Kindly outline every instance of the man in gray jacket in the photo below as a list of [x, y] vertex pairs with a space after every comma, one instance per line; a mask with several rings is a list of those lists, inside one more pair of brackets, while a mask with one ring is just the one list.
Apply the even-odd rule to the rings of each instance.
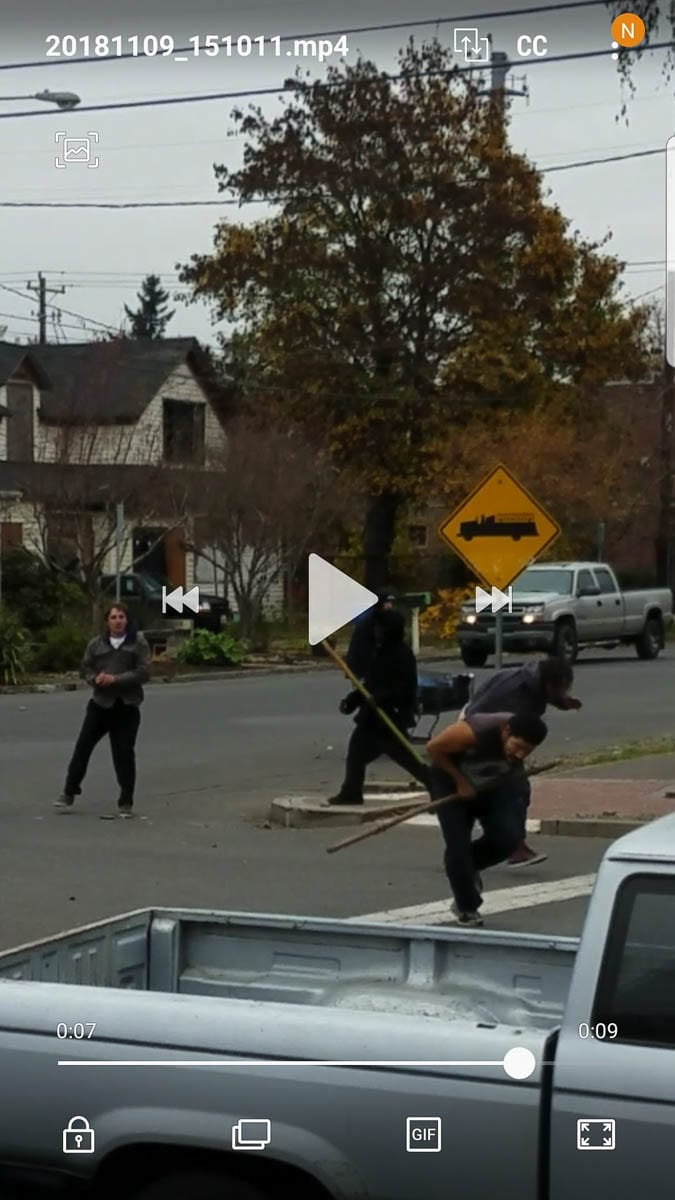
[[140, 706], [144, 697], [142, 685], [149, 679], [150, 650], [146, 640], [129, 621], [127, 611], [122, 603], [114, 603], [106, 614], [106, 633], [89, 641], [79, 673], [94, 690], [87, 707], [85, 716], [67, 772], [63, 793], [55, 803], [55, 808], [72, 809], [75, 797], [79, 795], [93, 749], [104, 736], [109, 736], [114, 767], [119, 786], [118, 812], [121, 817], [132, 817], [136, 777], [135, 746], [140, 724]]
[[[478, 714], [489, 714], [507, 711], [516, 714], [523, 713], [543, 717], [549, 705], [563, 711], [576, 711], [582, 707], [581, 702], [569, 694], [574, 680], [572, 667], [562, 659], [548, 658], [525, 666], [504, 668], [489, 675], [483, 680], [460, 715], [460, 719]], [[522, 776], [521, 799], [523, 822], [522, 839], [518, 847], [506, 862], [514, 868], [545, 862], [547, 856], [532, 849], [526, 842], [527, 811], [531, 797], [529, 780]]]

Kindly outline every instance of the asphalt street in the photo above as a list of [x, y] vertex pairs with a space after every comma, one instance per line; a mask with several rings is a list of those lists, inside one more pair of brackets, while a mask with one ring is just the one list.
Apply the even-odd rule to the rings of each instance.
[[[168, 685], [150, 685], [147, 690], [139, 748], [138, 820], [126, 822], [100, 820], [115, 811], [116, 793], [108, 749], [103, 743], [95, 754], [83, 797], [73, 813], [52, 812], [87, 698], [86, 693], [0, 695], [0, 756], [2, 763], [0, 866], [0, 947], [7, 947], [137, 907], [164, 905], [352, 917], [446, 898], [439, 834], [433, 829], [401, 829], [329, 858], [324, 849], [341, 831], [291, 831], [264, 827], [270, 799], [279, 795], [332, 792], [340, 782], [342, 756], [352, 723], [336, 711], [345, 683], [331, 671]], [[575, 690], [585, 704], [582, 713], [551, 714], [549, 748], [554, 754], [672, 732], [673, 656], [650, 663], [614, 656], [579, 664]], [[496, 867], [485, 882], [494, 889], [592, 874], [606, 845], [599, 840], [551, 838], [537, 841], [550, 857], [546, 863], [519, 873]], [[491, 927], [575, 934], [580, 929], [587, 897], [499, 913], [490, 920]], [[391, 779], [392, 767], [378, 769]]]

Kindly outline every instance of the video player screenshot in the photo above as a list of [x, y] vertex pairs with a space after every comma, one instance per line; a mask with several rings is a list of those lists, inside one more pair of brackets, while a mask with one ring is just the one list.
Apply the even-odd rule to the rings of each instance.
[[601, 0], [457, 0], [453, 8], [391, 0], [165, 4], [30, 0], [1, 14], [0, 91], [0, 1200], [448, 1200], [672, 1200], [675, 1111], [675, 624], [675, 18], [661, 0], [624, 7]]

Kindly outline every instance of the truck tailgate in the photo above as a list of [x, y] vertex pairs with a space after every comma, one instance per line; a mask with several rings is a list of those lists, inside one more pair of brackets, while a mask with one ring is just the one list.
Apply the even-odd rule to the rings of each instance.
[[[354, 924], [320, 919], [206, 911], [157, 909], [142, 910], [67, 932], [47, 940], [0, 953], [0, 980], [46, 982], [331, 1008], [408, 1015], [550, 1030], [561, 1022], [578, 940], [528, 935]], [[2, 1016], [7, 1028], [7, 1005]]]

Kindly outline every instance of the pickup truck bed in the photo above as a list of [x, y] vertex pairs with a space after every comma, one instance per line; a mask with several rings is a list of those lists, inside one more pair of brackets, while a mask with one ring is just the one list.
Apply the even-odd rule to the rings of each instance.
[[561, 1022], [577, 944], [575, 939], [488, 933], [478, 940], [457, 929], [427, 933], [324, 920], [203, 911], [158, 909], [135, 912], [60, 935], [53, 939], [0, 954], [0, 981], [25, 980], [298, 1005], [318, 1005], [324, 1008], [432, 1017], [444, 1021], [461, 1020], [548, 1030]]

